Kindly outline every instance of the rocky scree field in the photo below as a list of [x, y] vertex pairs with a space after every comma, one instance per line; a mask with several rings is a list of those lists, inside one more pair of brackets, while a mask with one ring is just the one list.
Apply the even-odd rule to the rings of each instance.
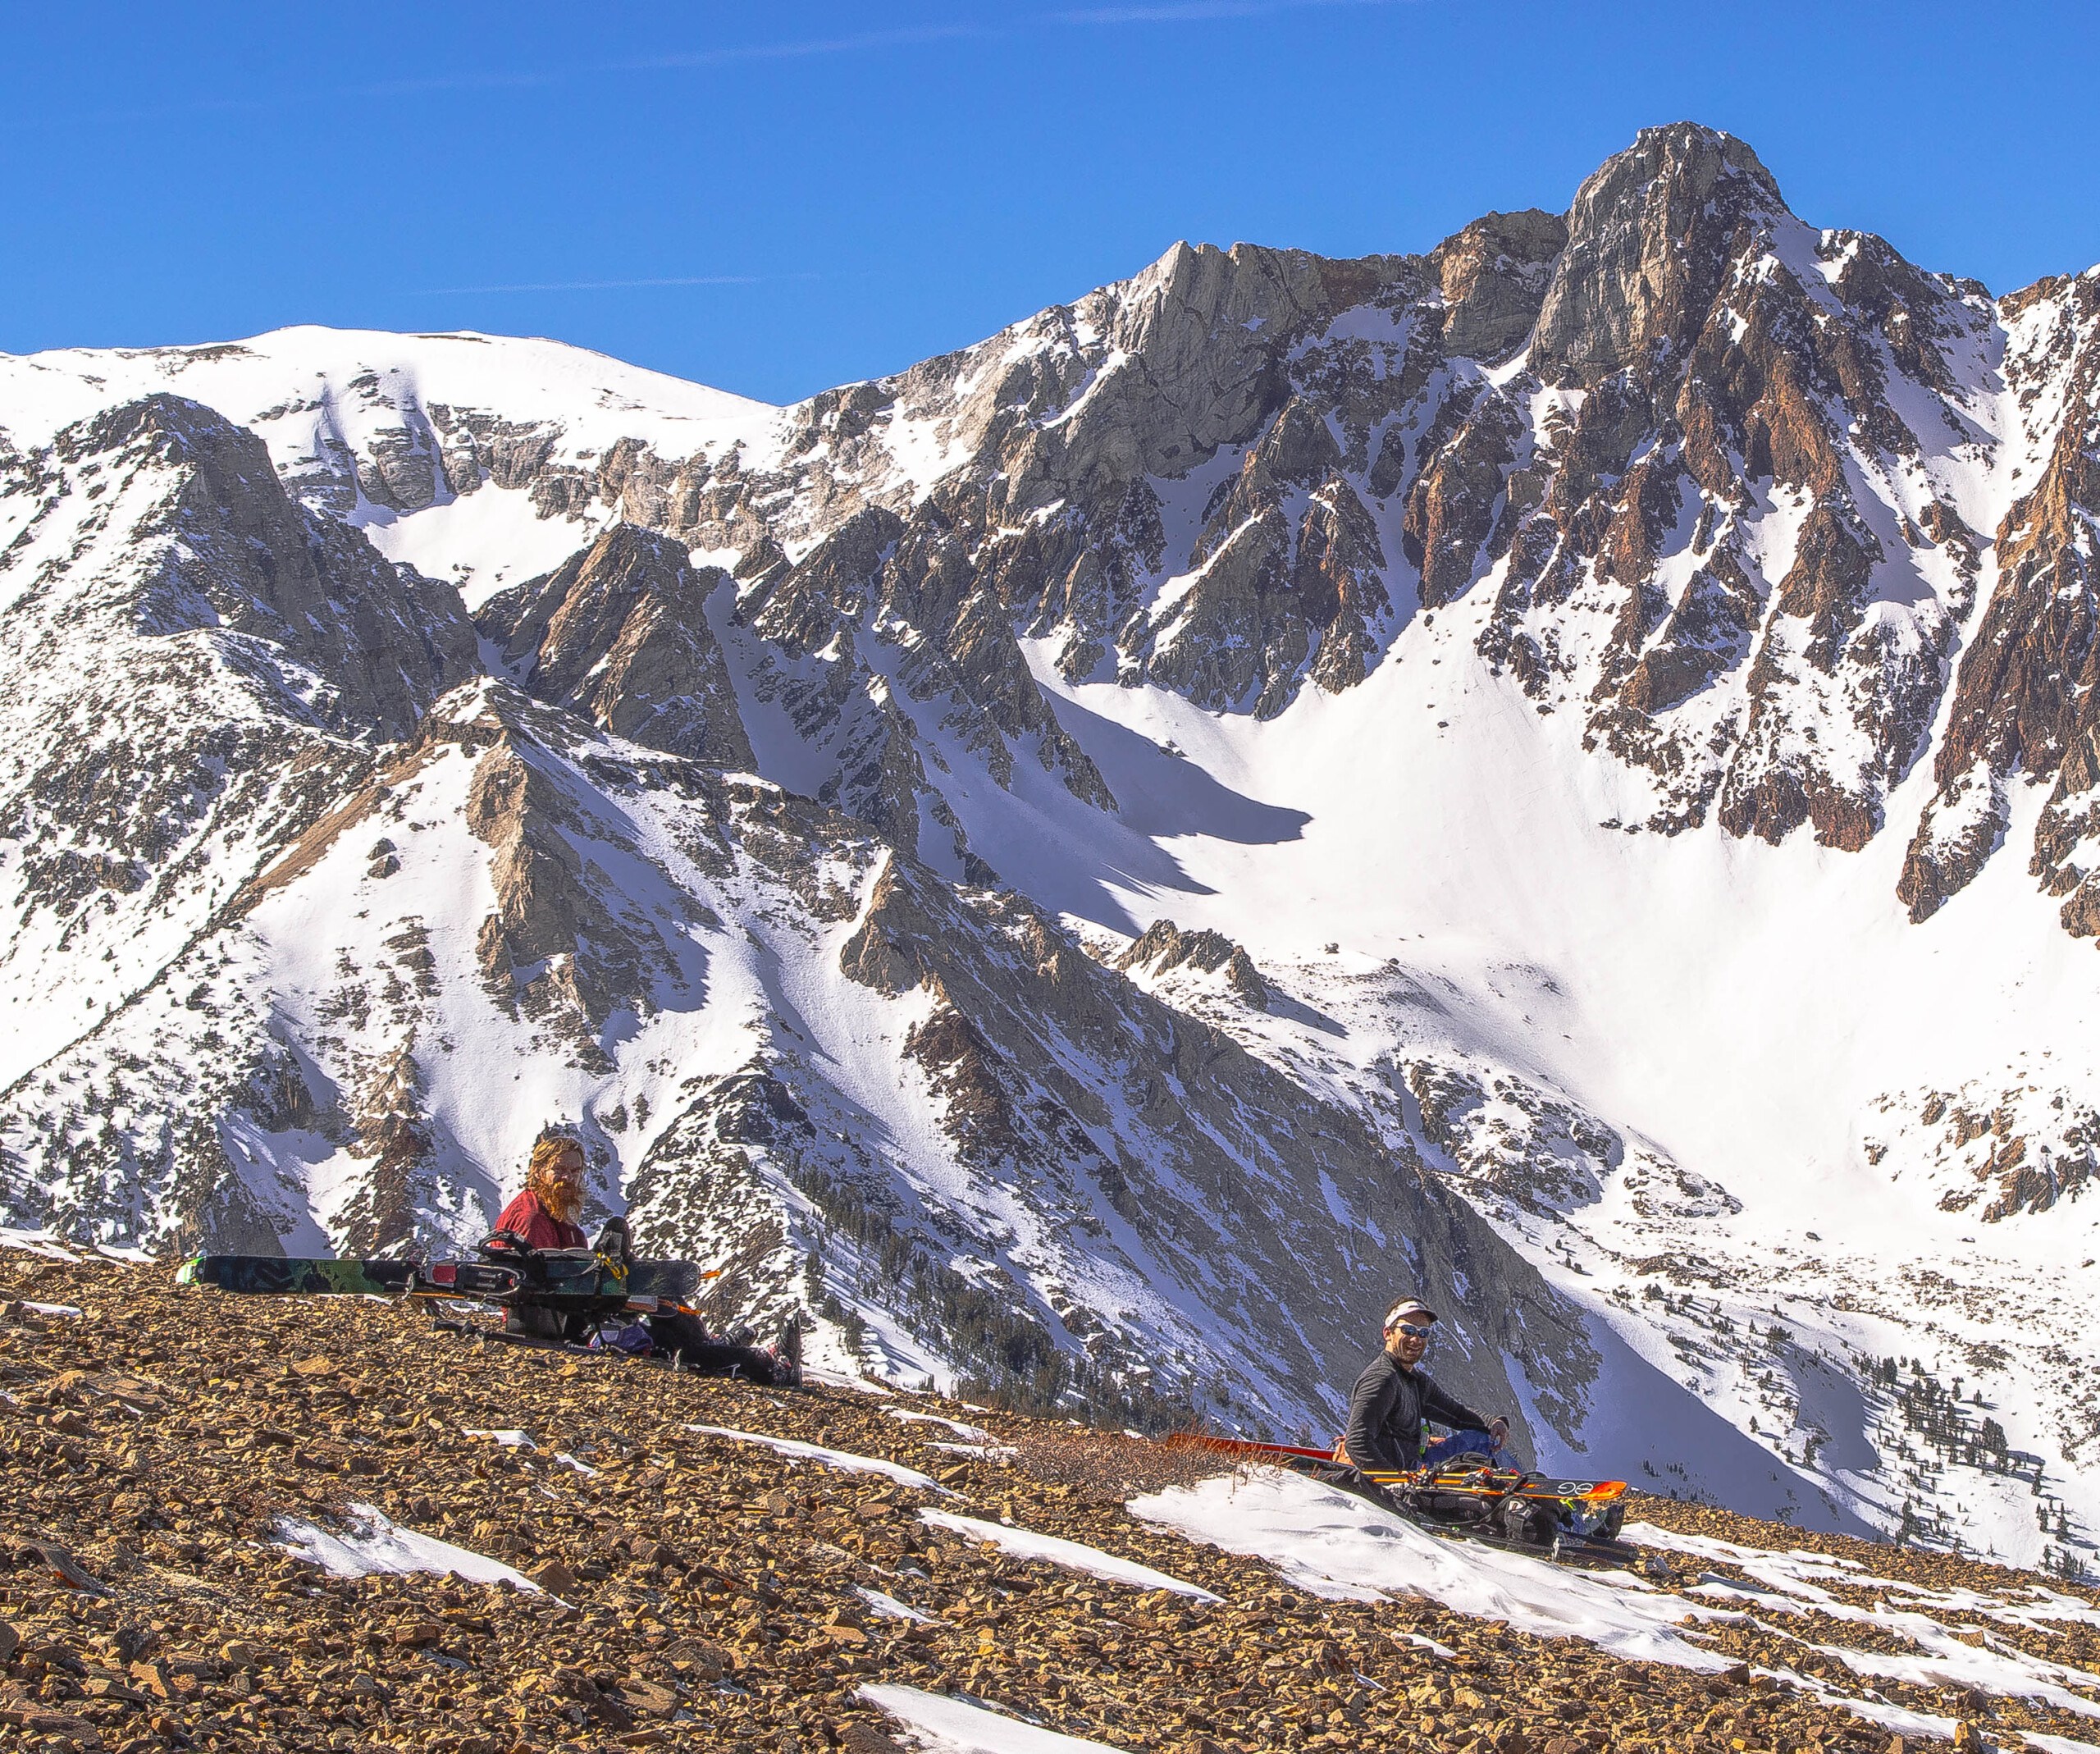
[[[0, 1500], [0, 1720], [23, 1749], [607, 1750], [687, 1745], [739, 1750], [1251, 1750], [1415, 1747], [1541, 1754], [1599, 1749], [2075, 1748], [2100, 1710], [2100, 1601], [2046, 1579], [1942, 1555], [1810, 1535], [1667, 1499], [1637, 1501], [1642, 1567], [1615, 1580], [1397, 1532], [1381, 1512], [1267, 1469], [1241, 1472], [1123, 1435], [843, 1381], [792, 1393], [472, 1341], [371, 1300], [249, 1300], [172, 1286], [167, 1272], [21, 1239], [0, 1254], [0, 1391], [8, 1400]], [[1227, 1507], [1208, 1538], [1183, 1530], [1205, 1502]]]

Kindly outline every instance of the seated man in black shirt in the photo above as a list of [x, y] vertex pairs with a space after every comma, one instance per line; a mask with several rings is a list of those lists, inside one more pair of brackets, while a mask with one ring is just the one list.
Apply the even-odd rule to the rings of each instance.
[[[1436, 1313], [1411, 1296], [1398, 1302], [1385, 1318], [1385, 1349], [1362, 1373], [1353, 1391], [1342, 1452], [1335, 1458], [1367, 1473], [1413, 1472], [1426, 1463], [1435, 1466], [1461, 1453], [1491, 1454], [1500, 1448], [1509, 1430], [1506, 1418], [1487, 1418], [1449, 1396], [1418, 1366], [1425, 1354]], [[1451, 1428], [1453, 1436], [1423, 1449], [1422, 1427], [1425, 1416]]]

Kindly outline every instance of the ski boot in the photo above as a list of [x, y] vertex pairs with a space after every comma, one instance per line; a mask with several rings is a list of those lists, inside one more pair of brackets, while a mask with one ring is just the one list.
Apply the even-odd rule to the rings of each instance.
[[775, 1345], [768, 1350], [774, 1363], [777, 1382], [782, 1386], [798, 1389], [803, 1386], [802, 1341], [798, 1317], [791, 1313], [786, 1319]]

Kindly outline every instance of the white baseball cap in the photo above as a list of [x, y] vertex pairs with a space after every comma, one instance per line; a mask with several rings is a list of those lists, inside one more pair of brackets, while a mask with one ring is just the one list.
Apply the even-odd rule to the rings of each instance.
[[1389, 1331], [1403, 1321], [1411, 1318], [1418, 1318], [1433, 1323], [1439, 1319], [1436, 1313], [1417, 1299], [1409, 1296], [1398, 1302], [1386, 1314], [1383, 1326], [1385, 1331]]

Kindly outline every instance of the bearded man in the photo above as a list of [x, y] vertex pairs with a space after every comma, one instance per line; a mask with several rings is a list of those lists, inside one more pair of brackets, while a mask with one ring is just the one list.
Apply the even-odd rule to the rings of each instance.
[[[581, 1213], [587, 1160], [581, 1142], [566, 1135], [548, 1134], [536, 1142], [529, 1161], [525, 1188], [502, 1209], [490, 1241], [500, 1251], [507, 1248], [533, 1252], [587, 1247], [585, 1233], [576, 1221]], [[801, 1339], [798, 1319], [790, 1314], [774, 1346], [762, 1349], [711, 1335], [695, 1315], [667, 1310], [651, 1316], [633, 1332], [643, 1350], [678, 1358], [685, 1369], [704, 1374], [737, 1376], [773, 1386], [800, 1386], [801, 1381]], [[594, 1323], [590, 1317], [570, 1316], [529, 1304], [512, 1305], [505, 1323], [509, 1331], [537, 1338], [583, 1341]], [[632, 1254], [627, 1222], [616, 1217], [608, 1222], [596, 1246], [599, 1253], [624, 1258]]]
[[506, 1233], [526, 1249], [533, 1251], [586, 1247], [586, 1236], [577, 1222], [582, 1210], [587, 1160], [581, 1142], [564, 1135], [547, 1135], [535, 1142], [528, 1165], [525, 1187], [502, 1209], [495, 1227], [497, 1236]]

